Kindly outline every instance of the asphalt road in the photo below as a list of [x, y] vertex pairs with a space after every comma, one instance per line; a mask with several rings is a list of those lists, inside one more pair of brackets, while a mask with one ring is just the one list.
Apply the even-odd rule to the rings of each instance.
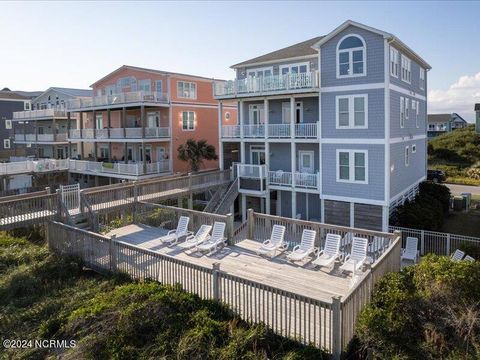
[[473, 195], [480, 195], [480, 186], [471, 186], [463, 185], [449, 184], [445, 184], [450, 190], [453, 195], [459, 195], [462, 193], [470, 193]]

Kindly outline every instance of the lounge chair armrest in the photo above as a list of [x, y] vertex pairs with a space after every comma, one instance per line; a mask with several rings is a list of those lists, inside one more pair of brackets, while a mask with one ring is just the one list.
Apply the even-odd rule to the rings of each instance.
[[263, 245], [268, 245], [272, 242], [271, 241], [269, 238], [267, 241], [266, 239], [263, 243]]
[[301, 245], [297, 245], [293, 247], [295, 248], [292, 249], [292, 252], [294, 252], [301, 247], [299, 246]]
[[350, 259], [350, 255], [346, 255], [348, 256], [345, 256], [344, 261], [345, 262], [346, 262]]
[[168, 231], [167, 235], [172, 235], [170, 234], [176, 233], [176, 229], [174, 230], [172, 230]]
[[188, 236], [195, 234], [192, 232], [194, 231], [186, 231], [185, 235]]
[[289, 248], [289, 244], [285, 242], [284, 241], [280, 247], [283, 251], [285, 251]]
[[320, 251], [321, 250], [317, 247], [314, 247], [313, 254], [314, 252], [314, 256], [318, 256]]
[[188, 241], [195, 238], [196, 237], [192, 234], [188, 235], [187, 234], [186, 241]]
[[317, 249], [317, 257], [319, 257], [324, 254], [325, 250], [324, 252], [324, 249], [320, 250], [321, 249]]

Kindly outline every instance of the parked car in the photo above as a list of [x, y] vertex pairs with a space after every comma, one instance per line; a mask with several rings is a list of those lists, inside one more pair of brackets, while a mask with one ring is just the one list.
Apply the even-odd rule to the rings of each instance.
[[427, 173], [427, 180], [431, 181], [435, 183], [440, 183], [444, 181], [445, 181], [446, 177], [445, 172], [440, 170], [428, 170]]

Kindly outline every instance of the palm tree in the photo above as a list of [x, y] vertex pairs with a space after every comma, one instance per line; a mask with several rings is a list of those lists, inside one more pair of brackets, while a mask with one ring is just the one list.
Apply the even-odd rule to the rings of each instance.
[[215, 148], [213, 145], [208, 144], [206, 140], [202, 140], [196, 141], [193, 139], [188, 139], [185, 144], [180, 145], [177, 150], [178, 152], [178, 159], [189, 163], [191, 168], [192, 172], [197, 172], [204, 160], [216, 160], [218, 159]]

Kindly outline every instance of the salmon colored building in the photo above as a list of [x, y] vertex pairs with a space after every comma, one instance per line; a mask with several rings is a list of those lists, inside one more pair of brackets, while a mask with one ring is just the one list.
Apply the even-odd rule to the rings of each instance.
[[[70, 145], [77, 144], [77, 159], [70, 160], [70, 171], [75, 179], [85, 186], [113, 183], [123, 180], [136, 180], [189, 171], [188, 164], [178, 159], [178, 147], [191, 138], [197, 140], [204, 139], [218, 150], [219, 146], [219, 120], [237, 123], [237, 108], [235, 104], [223, 104], [219, 106], [213, 95], [214, 80], [205, 77], [127, 66], [123, 66], [90, 85], [95, 95], [91, 98], [73, 99], [66, 104], [69, 118], [68, 140]], [[219, 167], [218, 160], [204, 162], [202, 169], [215, 169]]]

